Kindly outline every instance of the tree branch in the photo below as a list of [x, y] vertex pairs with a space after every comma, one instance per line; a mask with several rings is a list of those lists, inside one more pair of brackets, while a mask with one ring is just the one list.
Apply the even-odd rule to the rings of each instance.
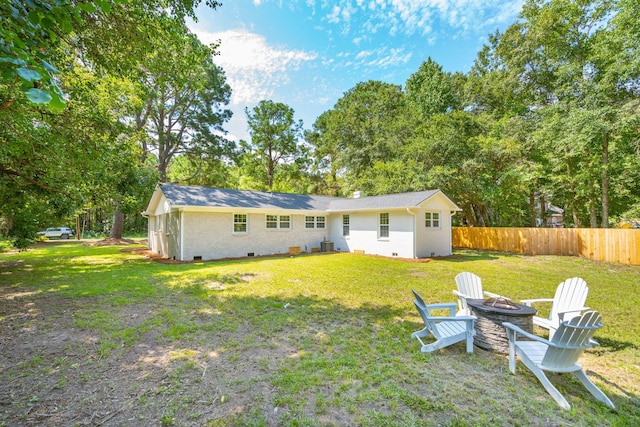
[[75, 199], [71, 194], [67, 192], [41, 183], [36, 180], [21, 173], [10, 169], [5, 168], [4, 166], [0, 164], [0, 174], [4, 174], [12, 178], [14, 177], [18, 177], [39, 188], [49, 191], [55, 192], [66, 196], [72, 199]]

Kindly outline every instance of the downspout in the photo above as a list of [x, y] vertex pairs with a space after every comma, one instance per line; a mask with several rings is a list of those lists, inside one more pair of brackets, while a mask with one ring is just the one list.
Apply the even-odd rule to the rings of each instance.
[[452, 237], [453, 217], [456, 213], [456, 211], [450, 211], [450, 215], [449, 234], [449, 242], [450, 242], [449, 246], [450, 250], [450, 254], [448, 255], [452, 255]]
[[412, 209], [408, 207], [407, 206], [406, 210], [413, 218], [413, 258], [417, 258], [417, 233], [416, 218], [416, 214], [410, 210]]
[[180, 239], [179, 237], [180, 251], [179, 249], [180, 255], [180, 261], [184, 261], [184, 228], [183, 213], [183, 209], [185, 208], [180, 208], [179, 211], [179, 233]]

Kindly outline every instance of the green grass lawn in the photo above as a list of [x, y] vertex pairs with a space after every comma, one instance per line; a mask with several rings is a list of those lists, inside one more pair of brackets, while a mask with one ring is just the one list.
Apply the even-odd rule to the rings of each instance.
[[[77, 242], [48, 243], [23, 253], [0, 253], [0, 425], [206, 425], [210, 426], [333, 425], [389, 426], [556, 425], [640, 425], [640, 268], [567, 257], [517, 255], [467, 251], [425, 263], [347, 254], [327, 254], [182, 264], [160, 264], [123, 247], [88, 247]], [[513, 376], [506, 357], [476, 348], [470, 356], [462, 342], [431, 354], [422, 354], [410, 333], [423, 327], [412, 303], [411, 288], [418, 290], [428, 302], [453, 302], [454, 276], [465, 270], [482, 276], [484, 289], [514, 298], [552, 297], [559, 282], [577, 275], [589, 282], [588, 305], [602, 314], [605, 325], [595, 336], [602, 346], [588, 350], [580, 360], [587, 373], [618, 407], [614, 412], [595, 400], [577, 380], [565, 375], [549, 376], [573, 407], [563, 411], [521, 363]]]

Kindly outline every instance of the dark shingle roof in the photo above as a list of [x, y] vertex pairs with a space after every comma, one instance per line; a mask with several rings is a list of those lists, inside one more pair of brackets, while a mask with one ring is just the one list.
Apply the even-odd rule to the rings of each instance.
[[358, 198], [335, 198], [330, 202], [330, 211], [362, 210], [373, 209], [387, 209], [413, 207], [417, 206], [424, 201], [439, 192], [439, 190], [429, 190], [427, 191], [405, 193], [377, 196], [370, 196]]
[[275, 209], [310, 210], [327, 211], [332, 198], [324, 196], [248, 191], [203, 187], [174, 185], [175, 184], [162, 184], [161, 189], [170, 204], [176, 206], [217, 207], [246, 208]]
[[169, 184], [160, 184], [161, 189], [168, 202], [173, 206], [211, 207], [232, 208], [277, 209], [320, 211], [347, 211], [404, 208], [417, 206], [440, 191], [434, 190], [378, 196], [372, 196], [357, 198], [343, 198], [322, 196], [237, 190]]

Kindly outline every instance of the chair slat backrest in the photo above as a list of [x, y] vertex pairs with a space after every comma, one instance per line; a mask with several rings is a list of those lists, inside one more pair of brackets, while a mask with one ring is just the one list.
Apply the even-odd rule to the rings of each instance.
[[550, 319], [553, 324], [560, 324], [560, 319], [559, 314], [566, 312], [563, 316], [562, 321], [568, 321], [580, 315], [580, 309], [584, 308], [588, 292], [588, 287], [586, 282], [582, 279], [578, 277], [574, 277], [566, 280], [559, 285], [556, 291], [550, 314]]
[[561, 323], [550, 341], [556, 346], [549, 346], [542, 361], [541, 366], [549, 370], [561, 370], [573, 367], [584, 350], [593, 345], [590, 341], [596, 330], [602, 327], [601, 316], [598, 311], [589, 311], [578, 317], [573, 318], [571, 321]]
[[424, 307], [426, 307], [426, 304], [424, 300], [420, 294], [416, 291], [412, 289], [412, 293], [413, 293], [415, 298], [416, 298], [417, 303], [423, 306]]
[[459, 292], [467, 296], [472, 299], [482, 299], [483, 297], [482, 282], [480, 277], [473, 273], [467, 272], [462, 272], [455, 277], [455, 279]]

